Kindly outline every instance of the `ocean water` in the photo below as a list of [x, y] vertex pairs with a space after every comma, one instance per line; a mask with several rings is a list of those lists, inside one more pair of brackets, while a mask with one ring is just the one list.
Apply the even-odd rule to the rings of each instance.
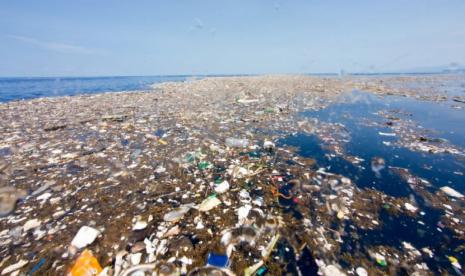
[[9, 78], [0, 78], [0, 102], [5, 102], [17, 100], [45, 97], [52, 97], [85, 94], [122, 91], [143, 90], [148, 89], [150, 85], [154, 83], [180, 81], [195, 78], [194, 76], [117, 76], [113, 77], [59, 77]]
[[[444, 139], [453, 145], [465, 149], [465, 129], [464, 125], [465, 109], [454, 109], [450, 107], [455, 103], [449, 100], [441, 102], [420, 101], [409, 98], [390, 96], [380, 97], [368, 93], [353, 91], [342, 96], [340, 103], [333, 104], [322, 110], [302, 112], [301, 116], [329, 123], [343, 123], [350, 136], [350, 142], [345, 145], [345, 152], [365, 159], [359, 164], [365, 168], [361, 169], [340, 157], [330, 157], [331, 152], [324, 147], [322, 142], [317, 136], [304, 133], [297, 133], [281, 140], [279, 144], [297, 147], [301, 156], [315, 159], [320, 167], [326, 167], [328, 172], [340, 174], [351, 178], [359, 188], [371, 188], [395, 197], [414, 197], [424, 214], [417, 218], [404, 216], [394, 217], [384, 210], [380, 212], [381, 228], [356, 232], [362, 238], [356, 242], [348, 238], [344, 238], [343, 252], [351, 253], [353, 248], [362, 248], [378, 245], [386, 245], [402, 250], [402, 242], [407, 241], [417, 248], [430, 247], [436, 257], [423, 259], [432, 271], [438, 272], [442, 268], [454, 273], [446, 256], [456, 256], [462, 264], [465, 260], [465, 252], [456, 250], [463, 242], [455, 237], [449, 230], [438, 231], [439, 220], [445, 211], [432, 208], [418, 197], [405, 181], [389, 170], [389, 167], [400, 167], [409, 169], [413, 174], [429, 181], [436, 188], [447, 185], [462, 193], [465, 193], [465, 158], [444, 154], [435, 154], [412, 151], [404, 147], [395, 147], [386, 145], [382, 142], [389, 140], [393, 142], [399, 138], [382, 136], [378, 132], [392, 132], [385, 126], [365, 124], [367, 121], [384, 122], [386, 120], [376, 113], [382, 110], [393, 110], [397, 111], [423, 127], [434, 131], [431, 137]], [[379, 175], [370, 169], [370, 163], [373, 157], [382, 157], [386, 162], [386, 168], [380, 171]], [[351, 233], [352, 229], [346, 228], [347, 233]], [[458, 93], [464, 95], [465, 91]]]

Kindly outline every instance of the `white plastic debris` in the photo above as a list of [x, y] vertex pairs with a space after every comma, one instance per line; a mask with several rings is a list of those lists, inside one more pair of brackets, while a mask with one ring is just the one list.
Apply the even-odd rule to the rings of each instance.
[[264, 202], [263, 198], [260, 197], [255, 199], [252, 201], [253, 204], [259, 206], [263, 206]]
[[221, 183], [215, 186], [214, 191], [215, 189], [215, 192], [219, 194], [224, 193], [229, 190], [230, 186], [228, 182], [228, 180], [227, 182], [226, 180]]
[[263, 148], [267, 150], [273, 150], [275, 148], [275, 144], [273, 142], [269, 141], [265, 141], [263, 145]]
[[366, 269], [362, 267], [358, 267], [356, 270], [356, 274], [359, 276], [368, 276], [368, 273]]
[[252, 208], [252, 206], [247, 204], [248, 205], [241, 206], [237, 211], [238, 219], [240, 223], [244, 222], [245, 219], [247, 219], [249, 213]]
[[189, 265], [193, 264], [192, 263], [192, 259], [188, 258], [184, 256], [178, 259], [181, 263], [183, 263]]
[[94, 241], [100, 233], [98, 230], [88, 226], [82, 226], [77, 233], [73, 239], [71, 243], [71, 245], [78, 248], [78, 249], [83, 248], [90, 244], [94, 242]]
[[204, 229], [205, 227], [202, 221], [199, 221], [196, 226], [196, 229]]
[[23, 267], [27, 264], [30, 263], [26, 260], [20, 260], [20, 261], [7, 267], [2, 270], [1, 275], [5, 275], [15, 271]]
[[344, 273], [338, 268], [334, 265], [331, 264], [326, 266], [321, 266], [320, 269], [323, 274], [323, 275], [328, 276], [345, 276], [346, 274]]
[[134, 230], [141, 230], [146, 228], [148, 224], [146, 221], [138, 221], [133, 225], [132, 230], [136, 231]]
[[44, 201], [45, 201], [51, 197], [53, 195], [50, 193], [45, 193], [37, 197], [37, 200]]
[[175, 222], [182, 218], [184, 215], [185, 214], [190, 210], [191, 206], [184, 205], [172, 211], [165, 214], [163, 218], [165, 220], [163, 221], [171, 222]]
[[158, 166], [155, 170], [155, 172], [161, 174], [159, 173], [163, 173], [166, 172], [166, 168], [162, 166]]
[[403, 243], [402, 241], [402, 245], [403, 245], [405, 249], [410, 250], [414, 250], [416, 249], [412, 246], [413, 245], [409, 243], [404, 241]]
[[386, 260], [385, 256], [378, 253], [375, 253], [375, 259], [378, 264], [385, 264], [387, 263]]
[[226, 138], [225, 142], [226, 146], [230, 147], [243, 148], [247, 147], [249, 144], [249, 143], [248, 139], [243, 139], [235, 138], [229, 137], [231, 138]]
[[249, 175], [250, 173], [250, 171], [245, 168], [238, 166], [233, 166], [228, 170], [228, 174], [229, 174], [235, 179], [240, 179], [245, 177]]
[[131, 254], [130, 258], [132, 265], [136, 265], [140, 264], [142, 256], [142, 253], [138, 253], [134, 254]]
[[5, 216], [9, 214], [14, 211], [16, 204], [17, 200], [25, 198], [27, 194], [26, 191], [12, 187], [0, 187], [0, 217]]
[[395, 133], [391, 133], [379, 132], [379, 135], [384, 136], [389, 136], [392, 137], [397, 135]]
[[239, 103], [247, 104], [250, 103], [254, 103], [259, 101], [259, 99], [249, 99], [243, 98], [245, 99], [240, 99], [236, 101]]
[[425, 248], [420, 249], [431, 258], [435, 255], [434, 254], [428, 247], [423, 247]]
[[198, 207], [198, 210], [202, 212], [208, 211], [212, 209], [221, 204], [221, 202], [217, 197], [213, 196], [206, 198]]
[[448, 186], [444, 186], [440, 188], [441, 190], [442, 191], [449, 196], [457, 198], [462, 198], [465, 196], [452, 188]]
[[178, 225], [175, 225], [175, 226], [169, 229], [163, 236], [165, 238], [177, 235], [180, 233], [180, 229]]
[[405, 209], [412, 212], [416, 212], [418, 208], [417, 208], [411, 204], [407, 202], [404, 204]]
[[156, 251], [156, 247], [149, 239], [145, 238], [144, 241], [145, 246], [146, 244], [146, 253], [149, 254], [154, 253]]
[[239, 195], [241, 202], [250, 202], [251, 200], [251, 199], [250, 195], [248, 191], [244, 189], [242, 189], [239, 193]]
[[26, 232], [31, 229], [33, 229], [39, 227], [41, 225], [41, 221], [40, 221], [37, 219], [30, 219], [32, 220], [28, 220], [23, 226], [23, 231]]

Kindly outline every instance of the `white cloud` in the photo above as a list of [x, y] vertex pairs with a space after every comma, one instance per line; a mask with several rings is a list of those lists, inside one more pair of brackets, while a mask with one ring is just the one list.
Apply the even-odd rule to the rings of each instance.
[[8, 35], [8, 37], [12, 38], [18, 41], [28, 44], [47, 50], [61, 53], [72, 54], [96, 55], [103, 55], [107, 54], [105, 51], [98, 49], [82, 47], [82, 46], [75, 45], [63, 43], [50, 41], [43, 41], [30, 37], [15, 35]]

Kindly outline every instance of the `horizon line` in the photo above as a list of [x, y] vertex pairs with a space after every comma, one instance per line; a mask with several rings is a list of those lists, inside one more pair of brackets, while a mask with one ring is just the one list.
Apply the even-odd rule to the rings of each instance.
[[171, 74], [137, 75], [57, 75], [41, 76], [33, 75], [29, 76], [25, 75], [21, 76], [0, 76], [0, 79], [28, 78], [32, 79], [65, 78], [110, 78], [133, 77], [210, 77], [233, 76], [255, 76], [278, 75], [333, 75], [335, 76], [340, 75], [344, 76], [357, 75], [395, 75], [404, 74], [408, 75], [423, 74], [444, 74], [465, 73], [465, 70], [444, 70], [442, 71], [429, 71], [407, 72], [399, 71], [377, 72], [345, 72], [341, 73], [335, 72], [323, 72], [301, 73], [239, 73], [225, 74], [221, 73], [217, 74]]

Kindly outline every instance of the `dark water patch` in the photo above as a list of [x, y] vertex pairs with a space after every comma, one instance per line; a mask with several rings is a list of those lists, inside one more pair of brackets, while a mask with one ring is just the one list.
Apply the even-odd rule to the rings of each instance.
[[280, 145], [285, 145], [297, 147], [299, 148], [298, 154], [304, 157], [309, 157], [315, 159], [319, 167], [325, 167], [329, 172], [343, 175], [350, 178], [361, 188], [366, 187], [378, 189], [390, 195], [397, 196], [408, 196], [411, 192], [409, 187], [397, 176], [391, 173], [386, 169], [380, 171], [380, 177], [377, 177], [376, 173], [371, 170], [370, 165], [371, 156], [380, 156], [378, 155], [366, 155], [361, 157], [366, 159], [363, 163], [365, 168], [363, 169], [347, 161], [341, 157], [330, 157], [331, 152], [324, 149], [321, 145], [322, 142], [314, 135], [299, 134], [290, 136], [280, 141]]
[[[351, 98], [351, 103], [339, 103], [322, 110], [306, 112], [301, 115], [319, 119], [323, 122], [332, 123], [338, 122], [344, 124], [349, 131], [351, 139], [345, 146], [345, 153], [363, 158], [362, 166], [366, 168], [353, 179], [358, 179], [358, 184], [362, 186], [369, 186], [371, 182], [375, 188], [381, 188], [380, 180], [374, 179], [370, 169], [370, 162], [375, 157], [382, 157], [386, 162], [386, 166], [394, 166], [407, 168], [417, 175], [426, 179], [437, 186], [449, 185], [465, 193], [462, 174], [465, 170], [465, 161], [463, 157], [459, 157], [448, 154], [433, 154], [421, 152], [414, 152], [402, 147], [387, 145], [383, 142], [395, 142], [397, 137], [380, 136], [378, 132], [391, 132], [388, 127], [370, 126], [364, 123], [368, 121], [379, 122], [384, 120], [375, 113], [386, 109], [398, 109], [404, 113], [411, 114], [409, 117], [423, 126], [438, 131], [434, 138], [444, 138], [461, 147], [465, 147], [465, 128], [461, 126], [465, 117], [465, 112], [461, 110], [454, 110], [436, 103], [417, 101], [410, 99], [395, 97], [380, 97], [360, 92], [354, 92], [345, 97]], [[382, 181], [392, 183], [396, 181], [387, 170], [381, 170], [381, 178], [390, 178]], [[306, 155], [309, 143], [301, 142], [301, 154]], [[389, 187], [385, 186], [382, 190], [389, 193]], [[336, 161], [333, 166], [338, 166]]]
[[[442, 225], [441, 220], [446, 211], [434, 208], [412, 189], [409, 184], [388, 167], [399, 167], [408, 169], [413, 175], [420, 177], [431, 183], [431, 187], [426, 188], [433, 193], [443, 186], [450, 186], [464, 194], [465, 190], [464, 179], [465, 161], [462, 157], [446, 153], [436, 154], [412, 151], [406, 147], [394, 145], [399, 137], [383, 136], [378, 132], [393, 132], [386, 124], [386, 119], [376, 114], [382, 110], [394, 110], [393, 113], [405, 120], [411, 120], [424, 127], [432, 130], [432, 138], [444, 138], [449, 142], [463, 148], [465, 144], [465, 130], [462, 126], [465, 111], [451, 109], [447, 102], [440, 103], [420, 101], [397, 97], [379, 97], [356, 91], [341, 99], [341, 103], [333, 104], [322, 110], [305, 112], [300, 115], [318, 120], [320, 124], [337, 123], [343, 124], [348, 133], [349, 141], [341, 144], [344, 151], [343, 155], [338, 155], [325, 148], [325, 143], [316, 136], [300, 133], [289, 136], [279, 141], [279, 145], [298, 147], [297, 154], [317, 160], [317, 167], [323, 167], [329, 172], [350, 177], [359, 188], [369, 187], [395, 197], [407, 197], [418, 206], [419, 211], [415, 217], [390, 213], [387, 209], [381, 209], [379, 219], [381, 225], [373, 230], [365, 230], [355, 227], [349, 223], [345, 228], [346, 235], [343, 236], [342, 251], [351, 254], [357, 252], [367, 252], [371, 248], [382, 245], [405, 251], [406, 242], [421, 252], [420, 260], [426, 263], [432, 271], [439, 273], [445, 269], [450, 273], [456, 274], [446, 256], [455, 256], [461, 263], [465, 262], [465, 257], [463, 251], [457, 251], [458, 246], [463, 243], [453, 232]], [[358, 164], [353, 164], [345, 159], [344, 155], [357, 157], [364, 159]], [[432, 251], [435, 256], [429, 257], [421, 248], [426, 248]]]
[[[389, 110], [396, 111], [396, 115], [402, 116], [416, 122], [424, 128], [431, 129], [436, 131], [435, 138], [444, 138], [461, 147], [465, 147], [465, 140], [461, 138], [465, 136], [465, 128], [463, 128], [463, 120], [465, 117], [465, 110], [455, 109], [450, 108], [451, 101], [440, 102], [415, 100], [411, 98], [394, 96], [386, 96], [382, 97], [368, 93], [357, 91], [345, 94], [340, 97], [339, 103], [331, 105], [324, 109], [317, 111], [302, 112], [304, 116], [308, 116], [320, 119], [327, 122], [338, 122], [351, 125], [353, 127], [362, 121], [369, 120], [381, 122], [386, 121], [375, 113], [381, 110]], [[379, 129], [379, 131], [388, 131], [390, 129], [386, 128], [384, 129]]]
[[[454, 256], [463, 262], [465, 260], [464, 255], [453, 250], [456, 246], [463, 241], [454, 238], [454, 234], [446, 229], [438, 230], [437, 223], [441, 214], [439, 211], [425, 208], [425, 215], [415, 218], [404, 216], [392, 216], [387, 212], [383, 210], [380, 214], [380, 218], [382, 221], [382, 227], [374, 230], [363, 230], [357, 229], [357, 234], [359, 238], [355, 240], [348, 238], [344, 238], [344, 250], [350, 253], [352, 248], [369, 248], [380, 245], [389, 246], [397, 249], [401, 251], [404, 249], [404, 242], [407, 242], [420, 251], [422, 255], [421, 259], [427, 264], [430, 269], [437, 272], [441, 268], [450, 267], [449, 261], [442, 256]], [[428, 256], [421, 248], [427, 248], [433, 252], [433, 257]]]

